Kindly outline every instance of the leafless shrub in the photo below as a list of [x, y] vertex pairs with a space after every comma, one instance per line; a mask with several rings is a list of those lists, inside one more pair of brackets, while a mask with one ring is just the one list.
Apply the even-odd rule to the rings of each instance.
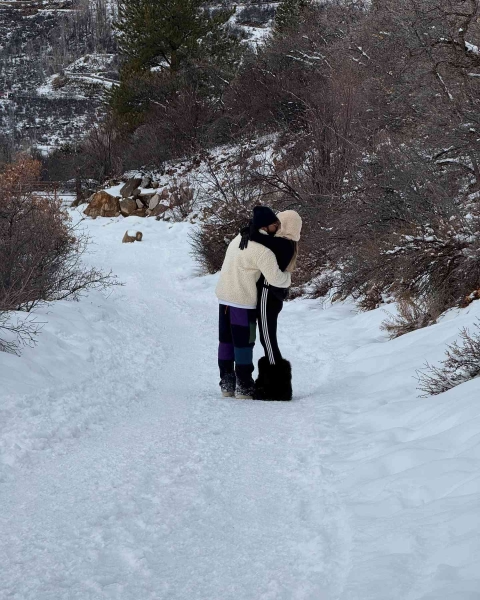
[[[89, 288], [102, 289], [115, 283], [114, 277], [92, 268], [87, 268], [82, 262], [82, 255], [88, 240], [74, 230], [66, 213], [62, 210], [60, 201], [54, 197], [40, 196], [32, 192], [39, 175], [40, 163], [21, 157], [17, 162], [5, 167], [0, 174], [0, 311], [4, 313], [11, 311], [31, 311], [41, 303], [64, 299], [76, 299]], [[32, 340], [38, 331], [30, 319], [11, 326], [5, 318], [3, 322], [4, 328], [17, 336], [17, 340]], [[7, 349], [16, 345], [15, 341], [7, 342]]]
[[258, 175], [264, 188], [274, 190], [304, 216], [305, 228], [302, 234], [302, 276], [307, 280], [332, 271], [340, 273], [332, 290], [344, 297], [352, 295], [363, 309], [376, 308], [387, 294], [400, 301], [404, 317], [391, 328], [395, 335], [432, 322], [447, 308], [464, 302], [465, 297], [480, 286], [480, 227], [478, 203], [469, 201], [467, 195], [478, 189], [480, 156], [477, 131], [479, 101], [480, 61], [475, 50], [480, 32], [472, 2], [462, 11], [455, 10], [455, 4], [386, 2], [353, 8], [349, 2], [330, 3], [312, 8], [315, 18], [306, 19], [297, 31], [273, 40], [251, 65], [247, 65], [236, 97], [235, 83], [227, 96], [227, 103], [238, 101], [254, 126], [283, 128], [288, 150], [283, 159]]
[[20, 354], [20, 348], [26, 346], [33, 347], [36, 343], [38, 334], [41, 330], [43, 324], [39, 322], [30, 315], [21, 318], [18, 314], [13, 315], [9, 312], [0, 312], [0, 329], [2, 336], [0, 339], [0, 352], [5, 352], [18, 355]]
[[121, 134], [117, 129], [112, 119], [109, 117], [101, 123], [95, 125], [89, 132], [82, 144], [82, 154], [78, 163], [81, 170], [85, 175], [98, 181], [102, 181], [107, 177], [120, 175], [125, 165], [122, 152], [122, 148], [124, 141]]
[[157, 168], [167, 160], [187, 155], [197, 150], [201, 144], [206, 125], [211, 119], [211, 112], [209, 104], [195, 88], [184, 88], [173, 97], [167, 98], [168, 87], [165, 91], [158, 83], [159, 90], [155, 86], [152, 95], [155, 99], [151, 101], [151, 107], [145, 123], [136, 130], [129, 143], [125, 158], [128, 168], [134, 168], [141, 165], [145, 165]]
[[169, 198], [172, 208], [173, 220], [179, 222], [183, 221], [193, 213], [197, 204], [199, 194], [197, 189], [193, 186], [186, 182], [175, 182], [169, 190]]
[[421, 397], [426, 397], [440, 394], [480, 375], [480, 322], [475, 323], [476, 332], [471, 333], [464, 327], [460, 332], [460, 344], [457, 340], [452, 344], [447, 346], [446, 354], [446, 358], [441, 362], [441, 366], [433, 366], [427, 363], [424, 371], [417, 371], [417, 376], [418, 384], [417, 389], [423, 393]]
[[381, 328], [389, 334], [390, 340], [410, 332], [427, 326], [435, 322], [427, 306], [422, 304], [409, 297], [405, 297], [398, 300], [397, 305], [398, 315], [391, 315], [382, 323]]
[[328, 271], [325, 271], [318, 276], [314, 278], [306, 285], [302, 286], [303, 295], [311, 299], [316, 299], [321, 298], [326, 299], [333, 296], [335, 293], [336, 288], [338, 284], [338, 277], [336, 273]]
[[383, 296], [380, 290], [376, 286], [372, 286], [371, 288], [367, 290], [361, 298], [357, 301], [357, 305], [361, 311], [368, 311], [373, 310], [379, 307], [383, 302]]
[[357, 170], [358, 179], [350, 175], [352, 188], [344, 196], [336, 211], [329, 216], [328, 260], [340, 267], [342, 295], [355, 297], [364, 308], [371, 303], [369, 297], [372, 288], [377, 294], [390, 295], [400, 300], [405, 296], [413, 298], [421, 305], [427, 305], [432, 320], [450, 307], [461, 304], [469, 293], [480, 285], [480, 244], [478, 207], [466, 205], [458, 195], [458, 180], [442, 176], [428, 158], [403, 149], [384, 148], [381, 155], [364, 160]]
[[229, 110], [237, 115], [238, 123], [249, 129], [294, 129], [306, 122], [305, 110], [314, 95], [318, 98], [324, 94], [324, 88], [333, 80], [335, 57], [341, 62], [346, 53], [340, 42], [334, 52], [332, 45], [333, 40], [345, 41], [352, 20], [360, 11], [345, 9], [332, 3], [323, 3], [312, 8], [302, 25], [284, 36], [274, 36], [259, 50], [258, 54], [245, 63], [242, 71], [227, 91], [225, 101]]

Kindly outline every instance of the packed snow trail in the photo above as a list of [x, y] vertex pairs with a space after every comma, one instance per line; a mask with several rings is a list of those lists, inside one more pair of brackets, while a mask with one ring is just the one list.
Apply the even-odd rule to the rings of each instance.
[[[388, 343], [379, 328], [383, 312], [356, 315], [349, 304], [323, 309], [317, 301], [288, 302], [280, 318], [280, 346], [293, 365], [295, 398], [291, 404], [238, 401], [220, 398], [216, 365], [217, 305], [213, 290], [216, 277], [198, 277], [188, 249], [190, 226], [130, 218], [86, 221], [94, 242], [88, 261], [118, 274], [125, 286], [107, 294], [93, 293], [79, 303], [58, 303], [44, 312], [46, 324], [38, 346], [20, 358], [0, 354], [2, 385], [0, 408], [0, 597], [18, 600], [57, 600], [118, 598], [128, 600], [421, 600], [479, 600], [480, 588], [476, 559], [480, 546], [480, 429], [479, 380], [473, 381], [434, 400], [417, 400], [412, 377], [415, 368], [441, 357], [445, 340], [449, 342], [462, 324], [472, 322], [477, 307], [439, 325]], [[126, 225], [144, 232], [142, 243], [120, 244]]]

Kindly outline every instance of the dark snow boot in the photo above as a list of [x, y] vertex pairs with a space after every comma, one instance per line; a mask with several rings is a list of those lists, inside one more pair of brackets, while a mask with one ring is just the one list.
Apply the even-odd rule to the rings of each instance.
[[236, 378], [235, 373], [227, 373], [220, 379], [220, 387], [223, 397], [235, 397]]
[[241, 384], [237, 379], [237, 383], [235, 391], [235, 399], [245, 399], [250, 400], [254, 398], [254, 393], [255, 389], [253, 379], [251, 384]]
[[265, 399], [265, 388], [266, 382], [268, 378], [268, 374], [270, 367], [269, 361], [266, 356], [259, 359], [258, 366], [258, 375], [255, 384], [254, 398], [261, 400]]
[[259, 359], [258, 368], [258, 377], [255, 383], [255, 391], [254, 398], [260, 400], [283, 401], [290, 401], [292, 398], [292, 380], [291, 365], [289, 361], [283, 359], [271, 366], [266, 356]]

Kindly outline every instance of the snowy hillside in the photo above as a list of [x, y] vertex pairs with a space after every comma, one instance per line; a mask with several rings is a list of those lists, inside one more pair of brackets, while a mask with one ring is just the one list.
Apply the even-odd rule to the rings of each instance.
[[[51, 149], [66, 143], [76, 143], [103, 113], [103, 91], [106, 84], [102, 77], [112, 78], [116, 70], [112, 66], [113, 58], [108, 54], [103, 66], [95, 59], [96, 55], [88, 53], [88, 48], [94, 44], [93, 34], [85, 34], [86, 27], [80, 29], [80, 40], [75, 41], [71, 31], [66, 29], [69, 19], [80, 18], [79, 3], [69, 2], [26, 2], [0, 3], [0, 31], [3, 35], [3, 41], [0, 45], [0, 135], [14, 147], [35, 145], [43, 149]], [[90, 67], [93, 74], [90, 78], [86, 77], [86, 67]], [[80, 59], [72, 62], [72, 57], [79, 55]], [[66, 69], [61, 75], [55, 71]]]
[[[192, 225], [131, 218], [83, 220], [93, 239], [88, 262], [114, 271], [126, 285], [107, 295], [92, 293], [78, 303], [60, 302], [38, 314], [45, 325], [37, 349], [27, 349], [21, 358], [0, 353], [0, 598], [66, 600], [78, 599], [185, 600], [471, 600], [480, 599], [480, 579], [477, 562], [480, 551], [480, 380], [473, 380], [439, 396], [419, 400], [414, 375], [426, 360], [436, 363], [462, 326], [471, 326], [480, 313], [480, 301], [461, 311], [451, 311], [437, 324], [389, 342], [379, 326], [386, 316], [383, 309], [357, 314], [352, 305], [339, 303], [323, 308], [318, 301], [298, 300], [288, 303], [280, 317], [280, 346], [293, 365], [294, 401], [288, 404], [221, 399], [217, 385], [215, 276], [199, 276], [191, 258], [188, 238]], [[126, 228], [144, 232], [142, 243], [120, 244]]]
[[[67, 144], [76, 145], [92, 127], [104, 117], [106, 111], [104, 91], [118, 84], [120, 61], [112, 29], [112, 22], [116, 13], [116, 3], [105, 0], [90, 1], [84, 0], [27, 0], [0, 3], [0, 140], [16, 148], [33, 145], [43, 151], [49, 151]], [[277, 3], [249, 4], [241, 3], [231, 19], [231, 27], [236, 27], [244, 38], [243, 42], [256, 49], [269, 36]]]

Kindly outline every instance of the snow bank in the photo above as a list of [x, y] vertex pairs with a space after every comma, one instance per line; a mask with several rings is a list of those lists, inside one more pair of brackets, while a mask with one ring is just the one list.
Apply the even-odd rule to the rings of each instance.
[[[341, 442], [342, 450], [334, 459], [332, 467], [341, 477], [342, 498], [348, 504], [353, 541], [349, 579], [344, 598], [380, 598], [388, 584], [388, 598], [456, 599], [478, 598], [480, 589], [477, 558], [480, 554], [480, 515], [478, 509], [480, 498], [480, 380], [471, 381], [439, 396], [418, 399], [413, 374], [427, 361], [436, 363], [444, 357], [445, 345], [457, 338], [459, 327], [469, 326], [480, 313], [478, 302], [470, 310], [452, 311], [438, 324], [391, 341], [377, 341], [364, 344], [346, 357], [343, 366], [343, 385], [352, 391], [339, 425], [346, 434]], [[354, 321], [375, 324], [375, 313], [357, 316]]]

